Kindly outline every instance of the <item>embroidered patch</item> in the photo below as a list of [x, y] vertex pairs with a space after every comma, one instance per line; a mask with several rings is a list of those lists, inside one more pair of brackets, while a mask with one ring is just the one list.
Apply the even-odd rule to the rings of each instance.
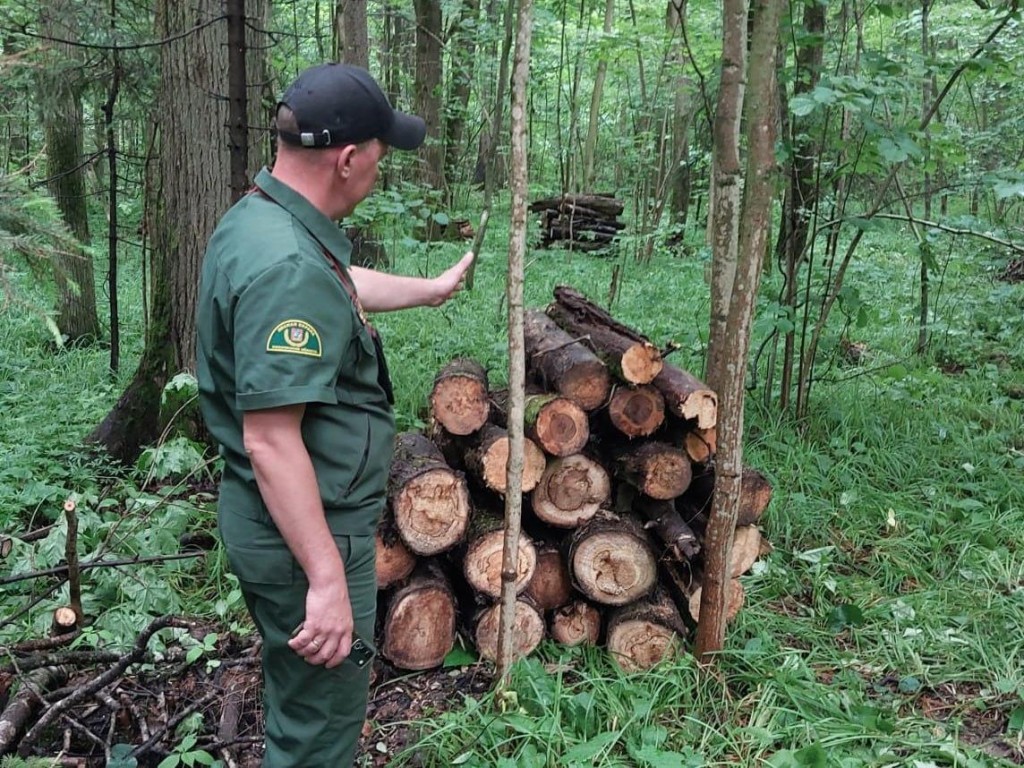
[[321, 340], [318, 332], [312, 325], [299, 320], [291, 319], [280, 323], [274, 328], [267, 340], [266, 351], [271, 352], [279, 352], [296, 354], [320, 358], [322, 354]]

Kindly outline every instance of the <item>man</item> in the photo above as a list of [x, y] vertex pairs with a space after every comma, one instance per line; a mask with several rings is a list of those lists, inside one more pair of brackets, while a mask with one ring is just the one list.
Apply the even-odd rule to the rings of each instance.
[[277, 112], [278, 155], [272, 172], [262, 169], [251, 192], [225, 215], [210, 240], [202, 271], [198, 317], [200, 398], [204, 416], [225, 460], [218, 511], [219, 527], [233, 572], [238, 576], [247, 605], [262, 638], [266, 732], [265, 768], [344, 768], [351, 765], [366, 711], [369, 668], [346, 661], [355, 635], [371, 640], [375, 616], [375, 526], [382, 508], [394, 437], [390, 387], [381, 347], [363, 313], [445, 303], [460, 287], [472, 253], [434, 279], [395, 276], [350, 266], [351, 245], [336, 224], [370, 194], [388, 148], [415, 150], [426, 136], [422, 119], [395, 111], [368, 72], [356, 67], [330, 63], [304, 71], [284, 95]]

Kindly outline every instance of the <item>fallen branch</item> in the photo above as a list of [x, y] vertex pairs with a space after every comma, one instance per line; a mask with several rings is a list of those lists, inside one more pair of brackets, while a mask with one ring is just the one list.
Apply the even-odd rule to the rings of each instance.
[[19, 732], [24, 728], [33, 712], [42, 699], [42, 692], [60, 683], [66, 676], [66, 670], [54, 666], [34, 670], [23, 678], [17, 692], [0, 715], [0, 754], [6, 753], [12, 746]]
[[[186, 552], [166, 555], [129, 558], [117, 560], [99, 560], [82, 562], [78, 566], [80, 571], [96, 568], [111, 567], [120, 567], [151, 563], [158, 563], [200, 557], [204, 552]], [[66, 564], [47, 569], [18, 574], [0, 579], [0, 585], [5, 585], [47, 576], [68, 574], [68, 567]]]
[[8, 664], [0, 667], [0, 675], [15, 671], [25, 672], [50, 666], [68, 666], [77, 667], [111, 663], [121, 660], [121, 655], [110, 651], [84, 650], [34, 656], [19, 659], [16, 663]]
[[144, 742], [131, 751], [130, 756], [137, 757], [152, 749], [164, 734], [173, 730], [190, 715], [213, 701], [221, 694], [215, 689], [196, 700], [173, 718], [169, 718], [163, 726], [158, 729]]

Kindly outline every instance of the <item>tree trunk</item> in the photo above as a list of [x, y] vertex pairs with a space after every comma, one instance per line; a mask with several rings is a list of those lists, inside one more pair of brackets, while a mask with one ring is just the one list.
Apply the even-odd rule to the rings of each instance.
[[[607, 54], [599, 54], [592, 93], [588, 126], [583, 155], [583, 190], [591, 190], [595, 182], [595, 160], [601, 112], [601, 103], [608, 65]], [[603, 32], [605, 37], [609, 37], [613, 31], [614, 12], [615, 0], [606, 0], [605, 7]]]
[[415, 92], [416, 113], [423, 118], [426, 124], [428, 138], [420, 152], [422, 162], [420, 180], [427, 188], [442, 190], [444, 178], [444, 144], [441, 137], [441, 96], [442, 74], [441, 48], [442, 34], [442, 14], [439, 0], [414, 0], [416, 21]]
[[424, 436], [416, 433], [404, 433], [398, 436], [388, 482], [388, 497], [397, 527], [405, 543], [412, 552], [426, 556], [438, 554], [452, 548], [463, 540], [471, 513], [469, 495], [463, 476], [449, 467], [439, 449]]
[[670, 184], [672, 220], [685, 224], [688, 216], [691, 182], [691, 178], [688, 159], [690, 126], [693, 118], [695, 101], [693, 80], [687, 75], [686, 61], [688, 57], [686, 39], [686, 0], [667, 0], [666, 27], [678, 36], [678, 47], [673, 57], [673, 64], [676, 69], [674, 109], [672, 120], [672, 158], [674, 167], [670, 169]]
[[335, 11], [334, 25], [335, 51], [334, 60], [369, 69], [369, 48], [367, 26], [367, 0], [337, 0]]
[[[722, 415], [718, 428], [719, 448], [716, 459], [716, 479], [714, 501], [704, 543], [705, 564], [701, 613], [696, 642], [696, 654], [705, 662], [723, 647], [726, 621], [725, 611], [729, 561], [741, 492], [745, 381], [752, 322], [771, 218], [775, 162], [775, 115], [773, 107], [779, 22], [783, 0], [756, 0], [750, 60], [758, 64], [750, 69], [746, 115], [748, 152], [743, 209], [738, 229], [739, 256], [731, 284], [721, 283], [730, 295], [725, 325], [718, 339], [720, 347], [714, 358], [716, 368], [709, 368], [709, 381], [721, 383]], [[735, 24], [747, 25], [743, 15], [729, 12], [724, 33], [727, 42], [738, 34], [727, 30]], [[724, 229], [723, 221], [722, 238], [731, 237]]]
[[[68, 228], [80, 243], [87, 245], [90, 240], [83, 158], [84, 150], [82, 91], [84, 86], [78, 48], [59, 42], [50, 42], [54, 60], [45, 67], [39, 78], [41, 95], [40, 104], [45, 132], [47, 155], [47, 187], [54, 198]], [[57, 326], [68, 342], [97, 340], [100, 335], [92, 257], [84, 250], [62, 251], [56, 252], [54, 273], [57, 286]], [[43, 27], [51, 37], [67, 40], [77, 40], [76, 14], [68, 0], [55, 0], [43, 6]]]
[[406, 585], [397, 590], [389, 601], [383, 622], [382, 655], [400, 669], [423, 670], [440, 666], [454, 645], [458, 612], [456, 599], [448, 580], [438, 565], [433, 563], [425, 563], [418, 567]]
[[569, 542], [569, 565], [575, 587], [588, 598], [603, 605], [626, 605], [646, 595], [654, 586], [657, 574], [656, 560], [648, 537], [639, 523], [633, 518], [602, 512], [587, 523], [574, 531]]
[[446, 191], [451, 205], [453, 190], [458, 182], [466, 176], [465, 170], [468, 154], [465, 139], [465, 126], [468, 113], [476, 48], [477, 24], [480, 13], [480, 0], [463, 0], [457, 22], [449, 36], [451, 70], [450, 75], [450, 94], [445, 106], [444, 150]]
[[[195, 369], [195, 309], [201, 260], [209, 236], [230, 203], [230, 162], [228, 148], [228, 103], [217, 95], [228, 93], [227, 30], [224, 21], [212, 21], [223, 17], [223, 3], [213, 0], [184, 3], [159, 0], [156, 16], [156, 37], [169, 40], [160, 48], [162, 77], [156, 112], [160, 137], [160, 183], [153, 186], [148, 204], [148, 229], [153, 234], [151, 316], [143, 355], [133, 380], [115, 406], [89, 437], [122, 461], [133, 462], [142, 446], [156, 439], [160, 433], [159, 400], [165, 382], [178, 371]], [[251, 15], [261, 18], [262, 2], [254, 2]], [[196, 136], [208, 137], [207, 141], [195, 141]]]

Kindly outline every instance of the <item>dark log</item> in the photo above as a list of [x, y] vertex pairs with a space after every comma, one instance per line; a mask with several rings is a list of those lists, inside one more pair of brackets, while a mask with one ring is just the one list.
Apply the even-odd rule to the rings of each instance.
[[528, 368], [536, 373], [543, 387], [547, 390], [557, 392], [575, 402], [586, 411], [594, 410], [605, 402], [610, 391], [611, 379], [607, 368], [587, 346], [584, 340], [573, 338], [542, 312], [537, 310], [527, 310], [524, 320], [524, 337]]
[[672, 413], [685, 420], [694, 420], [698, 429], [709, 429], [717, 425], [717, 395], [703, 383], [687, 372], [669, 363], [665, 363], [661, 371], [652, 382], [661, 392], [665, 398], [667, 408]]
[[604, 244], [611, 243], [614, 239], [616, 234], [614, 230], [609, 233], [600, 231], [592, 227], [573, 226], [568, 224], [549, 226], [543, 233], [548, 240], [573, 240], [583, 243], [600, 243]]
[[662, 590], [658, 590], [649, 597], [616, 609], [609, 613], [606, 646], [619, 665], [628, 673], [649, 669], [662, 661], [670, 659], [681, 652], [683, 638], [687, 635], [686, 627], [676, 606]]
[[624, 203], [609, 195], [583, 194], [566, 194], [561, 196], [546, 198], [535, 201], [529, 205], [529, 210], [535, 212], [547, 209], [562, 210], [564, 206], [570, 205], [583, 206], [599, 212], [608, 217], [615, 217], [622, 214], [624, 207]]
[[536, 545], [536, 567], [532, 578], [524, 591], [524, 595], [530, 598], [539, 610], [544, 611], [553, 610], [569, 603], [573, 594], [571, 579], [563, 548], [553, 541]]
[[699, 553], [701, 546], [693, 529], [683, 521], [682, 517], [671, 501], [642, 498], [636, 506], [649, 521], [649, 525], [664, 544], [669, 555], [677, 561], [688, 561]]
[[416, 564], [416, 557], [404, 544], [389, 505], [387, 505], [376, 530], [376, 579], [378, 589], [386, 589], [405, 580], [412, 572]]
[[610, 423], [618, 431], [630, 438], [650, 436], [662, 425], [665, 417], [665, 407], [664, 398], [656, 388], [650, 385], [616, 387], [612, 394], [607, 411]]
[[611, 489], [610, 478], [602, 465], [582, 454], [551, 459], [530, 498], [531, 507], [536, 517], [549, 524], [561, 528], [573, 528], [590, 519], [609, 500]]
[[422, 670], [440, 666], [454, 645], [457, 616], [457, 603], [449, 582], [437, 563], [427, 562], [419, 565], [407, 583], [396, 591], [389, 601], [383, 624], [381, 654], [399, 669]]
[[458, 358], [448, 363], [436, 376], [430, 396], [431, 415], [449, 432], [455, 435], [467, 435], [479, 429], [487, 421], [489, 406], [487, 373], [481, 364], [469, 358]]
[[647, 384], [654, 380], [662, 370], [664, 364], [659, 350], [650, 341], [613, 318], [610, 314], [573, 289], [566, 286], [557, 286], [554, 292], [556, 301], [547, 308], [547, 314], [564, 330], [571, 335], [588, 338], [600, 358], [625, 381], [632, 384]]
[[404, 433], [398, 436], [388, 483], [388, 497], [397, 527], [405, 543], [412, 552], [421, 555], [433, 555], [447, 550], [462, 542], [471, 513], [468, 490], [462, 474], [450, 468], [438, 448], [426, 437], [417, 433]]
[[[504, 534], [503, 515], [494, 511], [477, 509], [470, 527], [467, 546], [462, 559], [462, 569], [468, 583], [474, 590], [491, 599], [498, 599], [501, 593]], [[532, 541], [525, 533], [521, 533], [518, 540], [515, 590], [518, 595], [527, 587], [534, 575], [537, 565], [537, 554]]]
[[551, 616], [549, 633], [553, 640], [563, 645], [573, 646], [585, 643], [593, 645], [597, 644], [600, 638], [601, 622], [601, 614], [599, 609], [584, 600], [580, 599], [571, 602], [555, 610]]
[[[503, 495], [507, 487], [507, 465], [509, 453], [509, 441], [507, 431], [493, 424], [485, 424], [480, 430], [465, 439], [463, 459], [467, 472], [483, 486]], [[524, 493], [531, 491], [538, 483], [546, 467], [546, 456], [533, 441], [527, 438], [524, 443], [524, 465], [522, 477], [522, 489]]]
[[[513, 659], [522, 658], [533, 652], [544, 638], [545, 627], [542, 615], [538, 610], [527, 598], [520, 596], [516, 601], [512, 631], [513, 635]], [[496, 603], [479, 611], [473, 621], [473, 634], [475, 645], [481, 657], [493, 662], [497, 661], [497, 653], [499, 638], [500, 603]]]
[[616, 457], [616, 471], [627, 481], [647, 496], [656, 499], [672, 499], [683, 494], [691, 484], [692, 472], [690, 460], [682, 450], [662, 442], [652, 440], [619, 450]]
[[657, 574], [656, 559], [649, 539], [637, 520], [603, 511], [572, 533], [569, 544], [569, 566], [574, 585], [587, 598], [604, 605], [625, 605], [647, 594], [654, 586]]

